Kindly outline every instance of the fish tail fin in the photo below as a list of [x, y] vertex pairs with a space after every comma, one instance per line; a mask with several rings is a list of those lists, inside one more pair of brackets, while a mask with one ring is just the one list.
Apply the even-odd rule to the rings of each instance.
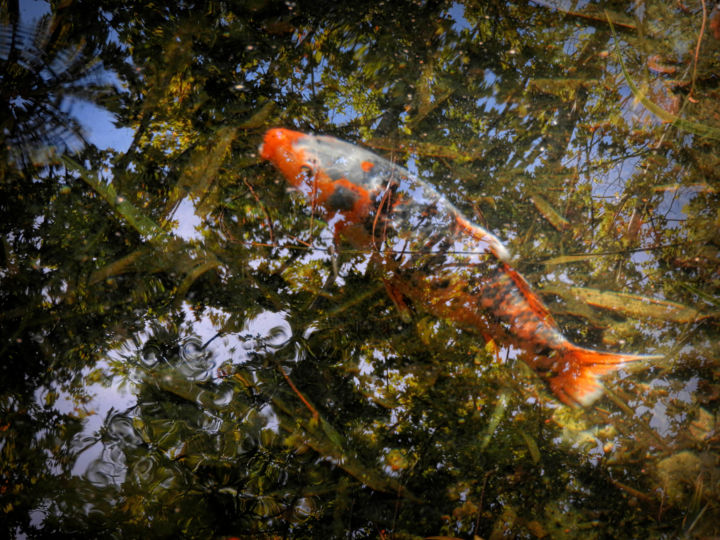
[[554, 374], [549, 380], [550, 388], [559, 399], [570, 406], [588, 406], [602, 395], [603, 387], [599, 378], [620, 368], [629, 363], [658, 359], [663, 356], [622, 354], [602, 352], [571, 345], [562, 352], [554, 370]]

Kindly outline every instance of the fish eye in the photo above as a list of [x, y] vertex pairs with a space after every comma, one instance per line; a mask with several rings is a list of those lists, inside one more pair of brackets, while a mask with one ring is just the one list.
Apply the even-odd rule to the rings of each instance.
[[300, 168], [301, 172], [309, 176], [313, 176], [314, 175], [314, 171], [313, 167], [309, 164], [308, 163], [304, 163]]

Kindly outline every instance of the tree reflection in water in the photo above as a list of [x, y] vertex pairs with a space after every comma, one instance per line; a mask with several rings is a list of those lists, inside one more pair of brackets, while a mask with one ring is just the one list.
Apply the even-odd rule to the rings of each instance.
[[[716, 11], [703, 4], [575, 5], [546, 2], [492, 4], [421, 2], [336, 4], [327, 2], [194, 4], [75, 2], [53, 5], [51, 18], [36, 28], [21, 22], [18, 1], [3, 4], [0, 46], [4, 159], [0, 160], [2, 393], [0, 399], [0, 497], [4, 527], [15, 536], [81, 535], [357, 537], [717, 537], [718, 283], [718, 127]], [[519, 270], [539, 289], [566, 335], [579, 344], [606, 349], [668, 351], [668, 360], [614, 380], [611, 392], [592, 408], [576, 411], [559, 405], [510, 352], [488, 344], [421, 310], [397, 313], [367, 255], [333, 243], [331, 233], [292, 196], [274, 171], [257, 160], [261, 133], [277, 125], [359, 141], [422, 176], [461, 210], [509, 244]], [[96, 123], [92, 115], [74, 119], [68, 95], [102, 107], [133, 133], [126, 150], [87, 144], [80, 137]]]

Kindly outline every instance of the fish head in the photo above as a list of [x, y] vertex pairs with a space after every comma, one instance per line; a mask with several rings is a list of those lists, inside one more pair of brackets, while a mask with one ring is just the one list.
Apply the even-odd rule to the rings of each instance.
[[303, 192], [313, 188], [316, 166], [305, 154], [304, 150], [296, 145], [297, 141], [308, 136], [303, 133], [282, 128], [274, 128], [267, 131], [259, 150], [260, 155], [263, 159], [271, 161], [283, 174], [287, 181], [294, 187]]
[[336, 218], [336, 223], [358, 223], [368, 215], [370, 204], [371, 191], [376, 186], [367, 180], [372, 177], [367, 173], [375, 166], [369, 160], [383, 161], [378, 156], [332, 137], [310, 135], [282, 128], [273, 128], [266, 133], [259, 151], [262, 158], [271, 161], [280, 171], [292, 187], [303, 194], [313, 209], [326, 219]]

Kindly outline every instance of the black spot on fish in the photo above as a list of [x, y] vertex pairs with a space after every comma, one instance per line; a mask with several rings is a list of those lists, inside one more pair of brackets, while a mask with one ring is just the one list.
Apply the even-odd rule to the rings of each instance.
[[548, 347], [537, 347], [535, 350], [535, 354], [540, 355], [538, 356], [548, 357], [552, 354], [553, 350], [552, 348]]
[[353, 209], [359, 196], [356, 192], [344, 186], [340, 185], [335, 187], [335, 189], [327, 200], [327, 204], [331, 210], [347, 211]]

